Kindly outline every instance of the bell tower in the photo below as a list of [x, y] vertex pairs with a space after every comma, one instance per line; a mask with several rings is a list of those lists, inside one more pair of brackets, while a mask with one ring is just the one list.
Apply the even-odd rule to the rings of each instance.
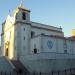
[[20, 21], [18, 20], [23, 21], [30, 21], [30, 10], [26, 9], [23, 5], [23, 1], [21, 0], [21, 2], [19, 6], [14, 10], [13, 15], [15, 19], [15, 21]]
[[31, 28], [30, 15], [30, 10], [26, 9], [23, 5], [23, 2], [21, 2], [21, 4], [14, 10], [13, 14], [14, 20], [15, 18], [15, 23], [14, 36], [14, 53], [17, 59], [18, 59], [22, 56], [29, 54], [30, 50], [29, 52], [30, 48], [30, 44], [31, 32]]

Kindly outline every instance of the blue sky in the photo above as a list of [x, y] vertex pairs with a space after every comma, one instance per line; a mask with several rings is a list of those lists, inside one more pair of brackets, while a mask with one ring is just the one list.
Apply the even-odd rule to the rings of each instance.
[[[63, 29], [63, 33], [64, 31], [65, 36], [70, 36], [71, 34], [71, 30], [75, 28], [75, 0], [24, 0], [23, 3], [25, 7], [31, 10], [31, 21], [42, 23], [57, 27], [60, 27], [60, 25]], [[4, 21], [6, 17], [9, 13], [9, 10], [12, 12], [20, 3], [21, 0], [0, 0], [0, 9], [1, 7], [0, 12], [0, 34], [1, 32], [1, 25], [3, 21]]]

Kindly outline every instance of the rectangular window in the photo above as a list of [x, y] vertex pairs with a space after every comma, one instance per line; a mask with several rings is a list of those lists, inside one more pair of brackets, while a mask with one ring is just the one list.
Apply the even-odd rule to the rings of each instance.
[[31, 38], [33, 38], [35, 34], [35, 32], [31, 31]]

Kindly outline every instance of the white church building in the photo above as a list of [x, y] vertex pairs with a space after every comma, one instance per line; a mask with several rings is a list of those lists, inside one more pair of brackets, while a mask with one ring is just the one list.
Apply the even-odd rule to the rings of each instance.
[[[14, 64], [12, 63], [13, 61], [17, 62], [17, 61], [21, 62], [24, 67], [31, 73], [33, 72], [40, 73], [40, 72], [43, 73], [48, 73], [53, 71], [57, 71], [61, 70], [60, 71], [72, 68], [75, 68], [75, 39], [73, 38], [64, 37], [64, 33], [60, 27], [59, 28], [57, 27], [52, 26], [39, 23], [33, 22], [30, 20], [30, 10], [29, 10], [25, 8], [21, 5], [19, 6], [14, 10], [12, 15], [8, 15], [6, 19], [2, 24], [2, 28], [1, 41], [1, 52], [0, 50], [1, 59], [4, 58], [8, 61], [9, 61], [10, 65], [14, 68], [15, 68]], [[2, 69], [1, 67], [0, 69]]]

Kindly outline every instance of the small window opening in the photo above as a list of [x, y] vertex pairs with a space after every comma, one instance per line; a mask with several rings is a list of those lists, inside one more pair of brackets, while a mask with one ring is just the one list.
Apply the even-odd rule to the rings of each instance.
[[25, 20], [26, 20], [26, 13], [24, 11], [22, 14], [22, 19]]
[[31, 38], [33, 38], [35, 34], [35, 32], [31, 31]]
[[38, 53], [37, 52], [37, 48], [34, 48], [34, 54]]

